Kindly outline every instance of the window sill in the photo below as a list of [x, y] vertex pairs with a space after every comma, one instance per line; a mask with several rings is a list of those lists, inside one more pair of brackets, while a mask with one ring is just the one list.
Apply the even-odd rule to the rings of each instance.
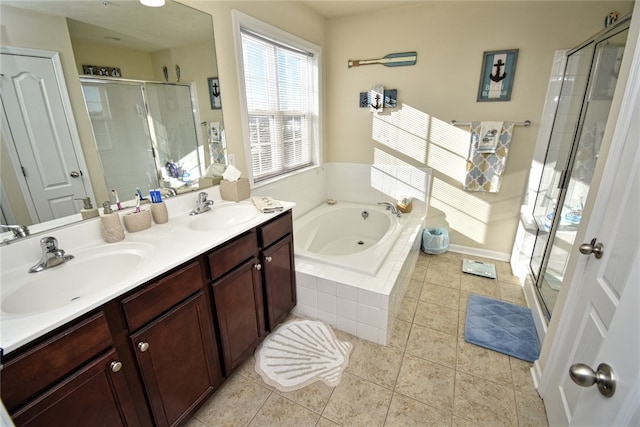
[[295, 177], [297, 175], [309, 172], [316, 169], [321, 169], [323, 165], [313, 165], [305, 168], [299, 169], [286, 174], [267, 179], [256, 183], [252, 181], [251, 185], [251, 189], [258, 189], [280, 181]]

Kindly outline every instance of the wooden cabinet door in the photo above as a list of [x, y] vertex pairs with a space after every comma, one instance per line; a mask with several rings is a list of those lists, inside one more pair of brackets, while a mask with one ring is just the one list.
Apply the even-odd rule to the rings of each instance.
[[295, 269], [294, 263], [293, 240], [291, 235], [263, 251], [263, 267], [265, 282], [266, 306], [269, 330], [273, 330], [277, 324], [283, 321], [291, 310], [295, 307], [297, 299], [296, 294]]
[[49, 427], [74, 425], [91, 427], [98, 426], [134, 426], [140, 424], [136, 415], [130, 393], [115, 350], [111, 349], [107, 353], [91, 362], [39, 396], [24, 407], [11, 414], [16, 426], [44, 426]]
[[220, 280], [213, 283], [213, 293], [220, 331], [220, 335], [225, 365], [225, 372], [227, 377], [250, 355], [266, 334], [262, 291], [261, 268], [257, 258], [253, 258], [240, 266]]
[[197, 405], [214, 391], [222, 381], [219, 366], [215, 358], [217, 351], [212, 329], [212, 322], [207, 314], [206, 299], [203, 293], [199, 292], [131, 336], [134, 349], [156, 425], [161, 426], [175, 425], [191, 414]]

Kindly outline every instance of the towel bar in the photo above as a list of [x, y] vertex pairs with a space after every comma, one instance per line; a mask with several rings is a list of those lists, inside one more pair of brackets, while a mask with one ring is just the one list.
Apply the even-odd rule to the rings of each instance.
[[[450, 124], [454, 126], [462, 126], [467, 125], [467, 126], [471, 124], [471, 122], [459, 122], [455, 120], [451, 120]], [[530, 126], [532, 122], [530, 120], [526, 120], [522, 122], [514, 122], [514, 125], [519, 126], [529, 127]]]

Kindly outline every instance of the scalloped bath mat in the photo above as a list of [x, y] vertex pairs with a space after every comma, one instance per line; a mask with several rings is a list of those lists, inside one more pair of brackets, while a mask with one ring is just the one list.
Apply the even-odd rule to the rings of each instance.
[[539, 345], [536, 331], [531, 312], [529, 308], [478, 295], [470, 294], [468, 303], [464, 337], [467, 342], [518, 358], [530, 362], [535, 361], [539, 355]]
[[255, 354], [256, 360], [255, 369], [265, 382], [283, 392], [293, 391], [319, 380], [331, 387], [337, 386], [340, 382], [344, 370], [348, 365], [349, 357], [353, 348], [351, 343], [344, 341], [339, 341], [330, 327], [321, 321], [306, 320], [292, 320], [281, 325], [262, 342]]

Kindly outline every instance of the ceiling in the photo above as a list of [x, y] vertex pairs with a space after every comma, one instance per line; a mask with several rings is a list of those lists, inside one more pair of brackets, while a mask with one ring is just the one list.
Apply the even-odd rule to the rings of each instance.
[[333, 18], [371, 12], [424, 2], [426, 0], [381, 0], [377, 1], [365, 0], [342, 0], [344, 1], [330, 0], [325, 1], [319, 0], [313, 1], [302, 1], [315, 11], [326, 18]]

